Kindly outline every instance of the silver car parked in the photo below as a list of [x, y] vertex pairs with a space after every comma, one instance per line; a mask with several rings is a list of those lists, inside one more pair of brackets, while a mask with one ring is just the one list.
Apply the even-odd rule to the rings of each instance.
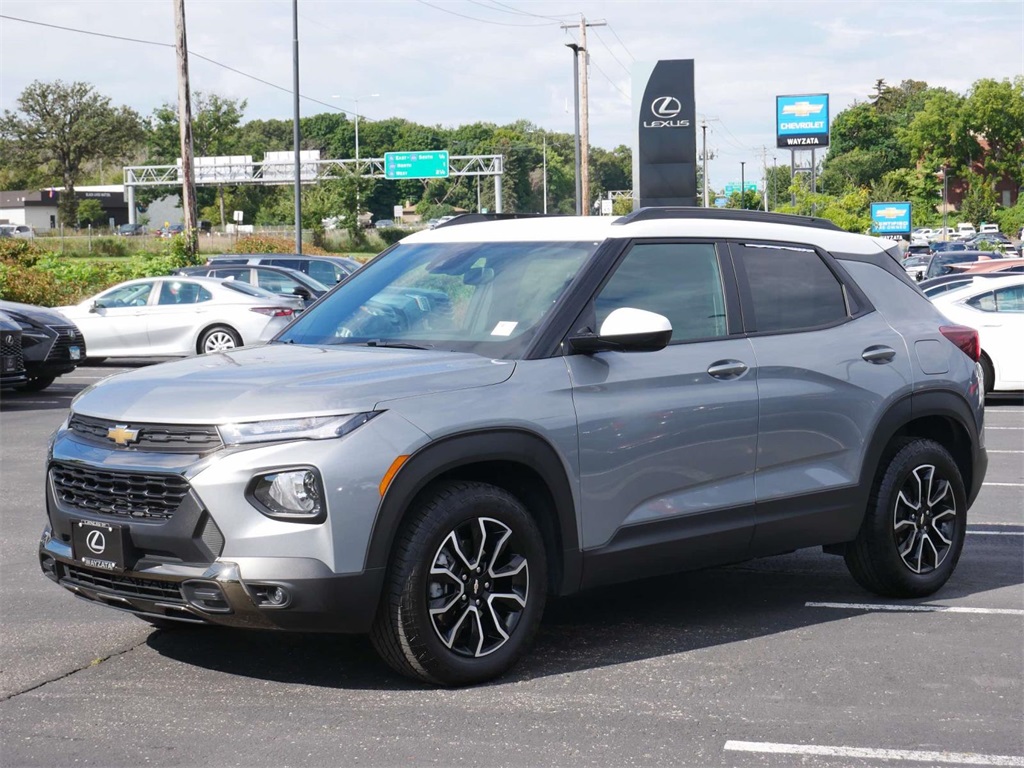
[[907, 275], [893, 242], [843, 232], [824, 220], [757, 212], [697, 209], [641, 209], [619, 219], [556, 217], [449, 224], [411, 234], [354, 274], [263, 347], [169, 363], [103, 380], [77, 399], [49, 452], [48, 513], [38, 553], [44, 574], [76, 595], [165, 626], [192, 623], [307, 631], [368, 632], [381, 656], [401, 673], [438, 685], [468, 685], [501, 675], [525, 652], [541, 621], [546, 599], [606, 584], [818, 546], [843, 557], [855, 581], [875, 594], [914, 599], [936, 592], [952, 575], [964, 542], [968, 512], [986, 472], [977, 332], [944, 319]]
[[84, 336], [90, 358], [169, 356], [182, 356], [208, 352], [219, 352], [268, 340], [290, 322], [296, 310], [304, 306], [301, 297], [285, 298], [243, 282], [216, 278], [169, 276], [133, 280], [118, 284], [75, 305], [56, 308], [76, 324]]

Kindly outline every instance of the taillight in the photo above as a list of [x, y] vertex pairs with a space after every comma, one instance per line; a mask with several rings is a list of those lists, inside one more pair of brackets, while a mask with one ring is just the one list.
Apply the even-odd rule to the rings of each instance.
[[979, 335], [977, 330], [969, 327], [958, 325], [952, 325], [948, 326], [941, 326], [939, 329], [941, 334], [953, 343], [975, 362], [979, 362], [981, 352]]
[[291, 317], [294, 313], [293, 309], [289, 308], [275, 307], [251, 307], [249, 310], [255, 312], [272, 317]]

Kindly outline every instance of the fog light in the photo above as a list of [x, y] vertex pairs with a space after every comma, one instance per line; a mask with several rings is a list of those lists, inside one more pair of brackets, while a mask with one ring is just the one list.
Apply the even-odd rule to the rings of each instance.
[[298, 469], [270, 473], [256, 478], [250, 495], [264, 514], [285, 519], [307, 522], [316, 522], [322, 519], [324, 511], [322, 485], [318, 475], [313, 469]]
[[250, 589], [256, 602], [260, 607], [267, 608], [284, 608], [290, 605], [291, 601], [291, 596], [285, 588], [277, 585], [250, 585]]

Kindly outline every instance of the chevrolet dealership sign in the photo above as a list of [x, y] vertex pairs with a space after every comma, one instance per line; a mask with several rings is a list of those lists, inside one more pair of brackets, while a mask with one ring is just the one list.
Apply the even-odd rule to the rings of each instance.
[[911, 202], [898, 202], [896, 203], [871, 203], [871, 231], [876, 234], [887, 235], [896, 235], [909, 234], [911, 230]]
[[817, 95], [777, 96], [777, 147], [793, 149], [827, 147], [829, 143], [829, 115], [828, 94], [815, 94]]

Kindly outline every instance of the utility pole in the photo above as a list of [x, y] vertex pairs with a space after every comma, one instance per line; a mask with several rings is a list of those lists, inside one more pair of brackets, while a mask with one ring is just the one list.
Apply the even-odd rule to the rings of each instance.
[[709, 191], [707, 167], [707, 152], [706, 133], [707, 123], [705, 118], [702, 118], [701, 124], [702, 134], [702, 164], [703, 208], [709, 208]]
[[299, 55], [298, 32], [298, 15], [297, 0], [293, 0], [293, 134], [295, 171], [294, 188], [295, 252], [300, 255], [302, 251], [301, 185], [301, 146], [299, 92]]
[[[588, 62], [586, 31], [588, 27], [606, 26], [606, 21], [587, 22], [585, 18], [581, 13], [579, 25], [580, 44], [575, 47], [577, 62], [582, 51], [583, 69], [582, 77], [579, 81], [580, 99], [577, 110], [580, 129], [579, 133], [581, 150], [580, 149], [579, 182], [582, 194], [580, 198], [580, 213], [585, 216], [590, 215], [589, 180], [589, 149]], [[562, 24], [562, 29], [570, 29], [570, 25]]]
[[184, 233], [187, 254], [191, 259], [197, 252], [197, 215], [195, 193], [192, 126], [188, 66], [188, 55], [185, 18], [184, 0], [173, 0], [175, 13], [175, 35], [178, 72], [178, 106], [180, 145], [182, 164], [182, 206], [184, 217]]

